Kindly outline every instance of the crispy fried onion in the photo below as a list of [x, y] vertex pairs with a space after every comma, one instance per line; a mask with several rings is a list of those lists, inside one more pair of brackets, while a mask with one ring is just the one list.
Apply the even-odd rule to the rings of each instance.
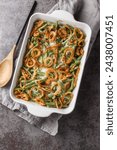
[[60, 28], [58, 31], [58, 35], [63, 39], [65, 39], [67, 37], [67, 33], [66, 28]]
[[35, 97], [42, 98], [44, 96], [44, 92], [41, 88], [37, 87], [32, 87], [29, 92], [29, 93], [30, 98], [37, 98]]
[[69, 104], [71, 99], [73, 98], [73, 93], [71, 92], [66, 92], [62, 97], [62, 99], [61, 99], [64, 104]]
[[69, 81], [64, 84], [65, 90], [66, 91], [70, 88], [71, 84], [71, 82]]
[[50, 32], [54, 29], [53, 26], [54, 25], [51, 25], [47, 27], [49, 32]]
[[60, 45], [62, 44], [57, 44], [52, 46], [51, 46], [46, 49], [45, 53], [48, 51], [53, 51], [54, 54], [57, 59], [58, 53], [58, 47], [62, 46]]
[[63, 104], [61, 100], [62, 99], [56, 99], [58, 98], [54, 99], [54, 102], [56, 106], [56, 108], [60, 109], [61, 107], [62, 109]]
[[32, 49], [34, 46], [32, 42], [29, 42], [27, 46], [28, 49]]
[[68, 73], [69, 71], [69, 66], [65, 65], [67, 66], [63, 66], [59, 68], [59, 71]]
[[84, 53], [84, 51], [81, 47], [80, 52], [80, 54], [83, 55]]
[[55, 41], [56, 37], [56, 31], [51, 31], [49, 35], [49, 41], [51, 42]]
[[45, 106], [45, 104], [44, 100], [39, 97], [35, 97], [37, 98], [34, 98], [34, 101], [43, 106]]
[[21, 76], [19, 79], [19, 81], [21, 81], [26, 80], [25, 76]]
[[54, 50], [52, 49], [58, 49], [59, 45], [60, 46], [62, 45], [59, 43], [56, 44], [47, 48], [47, 50], [52, 50], [50, 49]]
[[17, 98], [22, 99], [26, 101], [30, 100], [29, 99], [29, 96], [25, 93], [15, 90], [14, 93]]
[[78, 78], [78, 75], [80, 71], [80, 68], [78, 67], [75, 74], [74, 79], [75, 77], [74, 86], [76, 86]]
[[44, 60], [44, 66], [47, 67], [51, 67], [53, 64], [53, 59], [50, 57], [46, 57]]
[[49, 39], [50, 33], [48, 30], [45, 30], [44, 34], [45, 34], [46, 39]]
[[60, 94], [61, 93], [61, 89], [62, 89], [60, 85], [60, 83], [56, 82], [52, 82], [51, 90], [52, 90], [55, 96]]
[[57, 57], [55, 55], [51, 58], [53, 58], [53, 63], [56, 64], [57, 62]]
[[25, 64], [28, 68], [30, 68], [34, 67], [36, 62], [33, 58], [29, 57], [27, 59], [26, 57]]
[[70, 48], [66, 48], [64, 52], [63, 59], [63, 60], [66, 64], [70, 64], [73, 59], [74, 55], [74, 49], [73, 49], [69, 47]]
[[78, 28], [74, 28], [74, 33], [77, 37], [79, 39], [83, 39], [84, 37], [84, 35], [82, 31]]
[[83, 47], [84, 45], [84, 39], [82, 39], [78, 41], [78, 46]]
[[77, 36], [76, 38], [74, 37], [75, 38], [71, 38], [69, 42], [71, 44], [75, 44], [75, 46], [78, 42]]
[[37, 48], [33, 48], [31, 52], [31, 56], [34, 58], [36, 58], [40, 56], [41, 54], [41, 50]]
[[27, 80], [23, 80], [19, 82], [21, 83], [19, 84], [22, 89], [25, 87], [26, 81]]
[[66, 31], [70, 32], [68, 33], [71, 34], [72, 34], [72, 29], [68, 26], [70, 25], [65, 24]]
[[33, 32], [33, 36], [35, 37], [39, 36], [39, 32], [40, 31], [36, 30], [34, 31]]
[[39, 28], [43, 25], [44, 21], [42, 20], [38, 20], [40, 21], [36, 21], [36, 27]]
[[21, 69], [21, 73], [25, 80], [26, 79], [30, 79], [30, 74], [28, 73], [29, 72], [23, 69]]
[[43, 25], [44, 21], [40, 20], [38, 21], [36, 21], [35, 24], [34, 28], [32, 29], [31, 34], [32, 35], [36, 37], [37, 36], [39, 36], [39, 31], [37, 29], [41, 27]]
[[46, 73], [47, 78], [46, 83], [46, 84], [50, 84], [52, 80], [53, 81], [57, 80], [58, 75], [57, 74], [57, 73], [53, 68], [49, 68]]
[[84, 54], [84, 50], [82, 48], [78, 47], [76, 49], [76, 54], [79, 56]]
[[59, 79], [63, 81], [64, 80], [65, 80], [73, 75], [65, 71], [62, 71], [58, 70], [59, 78]]
[[51, 92], [50, 86], [44, 85], [40, 88], [43, 88], [41, 89], [47, 92]]

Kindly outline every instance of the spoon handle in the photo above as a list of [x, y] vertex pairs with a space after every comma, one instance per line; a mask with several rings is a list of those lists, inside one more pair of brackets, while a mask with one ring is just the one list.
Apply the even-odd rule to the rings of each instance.
[[20, 32], [19, 36], [15, 45], [15, 49], [16, 49], [14, 54], [13, 57], [14, 61], [17, 57], [18, 55], [18, 52], [16, 50], [20, 48], [20, 46], [18, 46], [18, 44], [22, 36], [28, 22], [30, 17], [33, 13], [37, 5], [37, 3], [38, 2], [34, 1], [33, 5], [28, 15], [23, 27], [22, 28], [21, 32]]
[[17, 40], [16, 45], [17, 46], [19, 42], [23, 32], [28, 22], [30, 17], [33, 13], [36, 7], [37, 3], [38, 2], [34, 1], [33, 5], [28, 15], [23, 27], [21, 31]]
[[7, 56], [7, 61], [9, 59], [10, 61], [12, 57], [13, 57], [15, 49], [16, 49], [16, 44], [14, 44], [11, 50], [10, 51], [10, 52]]

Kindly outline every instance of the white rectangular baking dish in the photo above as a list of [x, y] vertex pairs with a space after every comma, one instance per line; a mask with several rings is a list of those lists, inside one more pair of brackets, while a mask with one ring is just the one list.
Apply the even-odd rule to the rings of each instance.
[[[75, 106], [79, 89], [82, 76], [85, 63], [88, 50], [88, 48], [91, 36], [91, 31], [90, 27], [86, 24], [81, 22], [76, 21], [72, 15], [66, 11], [61, 10], [57, 10], [50, 14], [36, 13], [32, 15], [29, 21], [26, 32], [24, 38], [19, 55], [17, 63], [15, 69], [11, 86], [10, 91], [10, 96], [14, 101], [25, 105], [30, 113], [36, 116], [42, 117], [46, 117], [53, 113], [66, 114], [72, 112]], [[86, 35], [84, 51], [84, 54], [81, 61], [80, 70], [78, 77], [77, 85], [74, 90], [73, 93], [74, 95], [72, 100], [68, 108], [61, 109], [53, 108], [48, 108], [40, 105], [34, 102], [26, 101], [19, 99], [17, 99], [14, 95], [13, 91], [16, 85], [19, 75], [20, 69], [22, 65], [23, 58], [25, 51], [27, 43], [27, 41], [34, 23], [37, 19], [40, 19], [48, 21], [55, 22], [58, 20], [64, 21], [61, 23], [65, 23], [70, 25], [74, 27], [77, 27], [84, 31], [84, 32]]]

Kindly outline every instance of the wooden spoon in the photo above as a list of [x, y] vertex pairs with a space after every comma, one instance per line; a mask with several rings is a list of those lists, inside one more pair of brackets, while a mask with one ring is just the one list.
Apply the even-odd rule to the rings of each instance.
[[13, 69], [13, 57], [14, 51], [16, 47], [16, 45], [14, 45], [7, 57], [0, 63], [0, 87], [2, 87], [7, 84], [7, 83], [10, 79], [12, 75]]
[[14, 57], [14, 52], [16, 48], [16, 47], [18, 44], [22, 34], [26, 26], [31, 15], [32, 15], [37, 4], [37, 3], [35, 0], [34, 3], [27, 18], [23, 27], [21, 31], [17, 41], [15, 45], [14, 43], [14, 45], [7, 57], [0, 63], [0, 87], [2, 87], [6, 85], [10, 79], [12, 75], [13, 69], [13, 57], [14, 59], [13, 55]]

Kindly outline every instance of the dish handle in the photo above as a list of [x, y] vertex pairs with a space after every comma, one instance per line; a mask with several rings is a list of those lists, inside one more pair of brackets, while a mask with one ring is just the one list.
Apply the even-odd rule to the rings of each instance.
[[73, 15], [67, 11], [63, 10], [56, 10], [49, 15], [51, 15], [64, 20], [74, 21], [75, 20]]
[[[53, 113], [47, 109], [49, 108], [42, 108], [42, 106], [37, 106], [36, 104], [34, 109], [34, 106], [30, 105], [28, 105], [27, 108], [29, 113], [30, 113], [35, 116], [43, 117], [47, 117], [51, 115]], [[40, 107], [40, 108], [39, 109], [39, 107]]]

